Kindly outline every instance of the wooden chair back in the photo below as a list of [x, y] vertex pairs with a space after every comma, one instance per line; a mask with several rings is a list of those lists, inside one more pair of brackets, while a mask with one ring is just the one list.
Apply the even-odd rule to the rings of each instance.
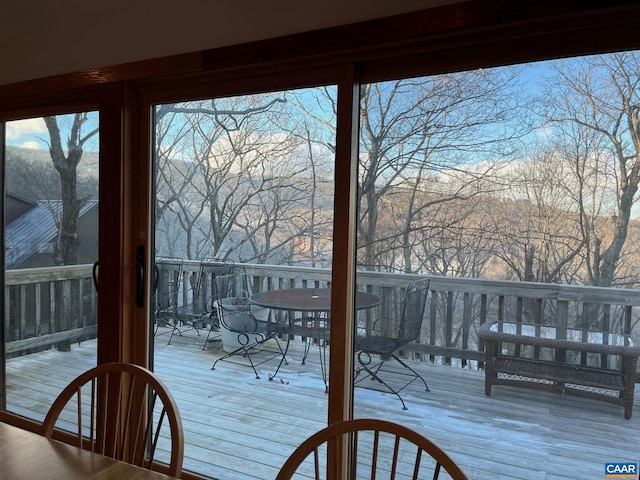
[[[446, 472], [445, 478], [456, 480], [467, 480], [466, 476], [453, 460], [439, 447], [422, 435], [404, 426], [383, 420], [371, 419], [355, 419], [335, 423], [324, 428], [305, 440], [289, 457], [277, 475], [276, 480], [287, 480], [295, 478], [306, 478], [334, 480], [377, 479], [438, 479], [442, 471]], [[341, 467], [346, 463], [346, 468]]]
[[157, 465], [155, 457], [157, 450], [170, 450], [168, 467], [158, 469], [178, 478], [182, 470], [184, 439], [181, 418], [175, 401], [163, 382], [150, 371], [138, 365], [123, 363], [106, 363], [93, 368], [80, 375], [63, 390], [52, 404], [43, 423], [43, 435], [52, 438], [129, 463], [150, 469]]

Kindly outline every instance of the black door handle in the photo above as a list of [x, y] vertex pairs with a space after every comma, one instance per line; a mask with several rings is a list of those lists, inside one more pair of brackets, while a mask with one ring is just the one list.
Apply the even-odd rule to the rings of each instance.
[[98, 270], [99, 262], [96, 261], [93, 265], [93, 269], [92, 273], [93, 281], [96, 291], [98, 291]]

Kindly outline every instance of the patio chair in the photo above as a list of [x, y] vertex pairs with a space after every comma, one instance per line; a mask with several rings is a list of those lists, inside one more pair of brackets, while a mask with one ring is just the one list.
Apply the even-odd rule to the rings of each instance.
[[[429, 389], [427, 383], [421, 375], [398, 356], [398, 350], [410, 342], [419, 339], [420, 332], [429, 290], [429, 279], [409, 283], [406, 288], [399, 319], [391, 318], [377, 318], [372, 328], [358, 329], [355, 339], [355, 348], [357, 363], [354, 382], [356, 386], [366, 386], [365, 379], [377, 382], [390, 392], [396, 395], [401, 402], [403, 410], [407, 408], [400, 392], [415, 381], [420, 380], [428, 393]], [[392, 359], [403, 368], [390, 368], [389, 363]], [[395, 379], [403, 379], [400, 386], [395, 386]], [[373, 356], [380, 357], [378, 362], [374, 364]], [[391, 380], [394, 380], [393, 386]]]
[[177, 478], [181, 475], [184, 446], [184, 437], [181, 417], [173, 397], [162, 381], [157, 378], [154, 373], [140, 366], [126, 363], [106, 363], [93, 368], [83, 373], [65, 387], [52, 404], [43, 422], [43, 436], [52, 438], [132, 464], [152, 470], [157, 463], [155, 456], [156, 451], [168, 452], [168, 474]]
[[193, 329], [199, 336], [202, 329], [208, 328], [208, 332], [201, 349], [205, 350], [212, 332], [218, 330], [218, 311], [215, 305], [218, 298], [216, 292], [214, 279], [218, 276], [232, 274], [236, 265], [231, 261], [212, 258], [208, 258], [201, 261], [191, 292], [187, 293], [186, 297], [191, 301], [177, 309], [180, 327], [172, 332], [172, 338], [176, 331], [179, 336], [187, 329]]
[[183, 261], [181, 258], [163, 257], [159, 257], [155, 259], [154, 272], [154, 279], [155, 303], [154, 308], [155, 330], [154, 335], [158, 334], [160, 327], [169, 327], [173, 330], [178, 327], [179, 318], [177, 314], [178, 298], [183, 269]]
[[[211, 369], [215, 370], [217, 364], [221, 361], [228, 361], [250, 366], [257, 379], [261, 378], [256, 367], [270, 360], [278, 359], [279, 361], [274, 373], [269, 375], [269, 381], [275, 377], [283, 363], [287, 365], [286, 354], [288, 348], [290, 327], [288, 321], [280, 323], [271, 313], [270, 309], [253, 305], [250, 300], [251, 294], [250, 282], [243, 268], [238, 268], [233, 274], [217, 276], [215, 280], [218, 298], [217, 305], [223, 349], [226, 353], [214, 362]], [[280, 338], [286, 334], [286, 343], [283, 349]]]
[[[324, 428], [307, 439], [293, 451], [279, 471], [276, 480], [286, 480], [302, 477], [318, 480], [325, 479], [339, 480], [344, 478], [353, 479], [401, 478], [420, 479], [438, 479], [442, 470], [446, 472], [445, 479], [466, 480], [467, 477], [456, 463], [439, 447], [427, 438], [408, 428], [398, 424], [382, 420], [370, 419], [354, 419], [335, 423]], [[346, 468], [340, 468], [345, 459], [349, 462]]]

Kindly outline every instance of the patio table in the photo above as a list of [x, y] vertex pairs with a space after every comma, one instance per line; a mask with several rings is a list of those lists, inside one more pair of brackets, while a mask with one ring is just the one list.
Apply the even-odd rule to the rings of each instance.
[[[259, 306], [287, 312], [291, 334], [299, 334], [308, 338], [302, 362], [304, 364], [310, 345], [310, 341], [317, 340], [319, 344], [322, 374], [326, 392], [328, 390], [327, 379], [326, 350], [327, 338], [329, 330], [329, 313], [331, 309], [331, 288], [294, 288], [290, 289], [269, 290], [251, 295], [251, 302]], [[380, 304], [379, 296], [357, 290], [355, 298], [355, 309], [360, 310], [372, 308]], [[296, 312], [311, 314], [298, 319], [294, 316]]]
[[[479, 337], [485, 340], [485, 394], [490, 397], [492, 385], [512, 385], [564, 393], [591, 398], [624, 406], [625, 419], [631, 418], [634, 396], [634, 390], [638, 356], [640, 356], [640, 341], [630, 335], [607, 332], [556, 326], [504, 321], [496, 321], [483, 324], [479, 330]], [[566, 363], [566, 351], [603, 354], [620, 357], [618, 362], [607, 362], [612, 365], [596, 367], [584, 364]], [[548, 348], [555, 351], [554, 360], [546, 360], [509, 354], [503, 351], [502, 343]]]

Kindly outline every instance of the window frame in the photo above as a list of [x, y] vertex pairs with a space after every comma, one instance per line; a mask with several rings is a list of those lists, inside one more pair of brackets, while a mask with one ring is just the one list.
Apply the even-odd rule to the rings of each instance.
[[[357, 167], [358, 84], [362, 83], [573, 56], [640, 49], [640, 38], [634, 34], [640, 26], [640, 4], [627, 0], [602, 8], [585, 7], [580, 4], [544, 6], [469, 1], [362, 23], [223, 48], [59, 76], [0, 87], [0, 122], [88, 107], [100, 111], [100, 198], [105, 208], [100, 209], [99, 257], [111, 259], [100, 267], [101, 284], [108, 285], [99, 296], [99, 326], [107, 324], [109, 328], [99, 328], [98, 362], [121, 360], [148, 365], [148, 306], [137, 308], [134, 301], [136, 256], [141, 245], [149, 253], [150, 167], [151, 112], [149, 106], [155, 103], [208, 95], [221, 95], [320, 84], [331, 78], [339, 85], [338, 148], [336, 167], [336, 204], [349, 206], [335, 213], [334, 226], [334, 293], [331, 316], [346, 319], [341, 328], [332, 329], [329, 407], [329, 423], [351, 416], [351, 346], [350, 321], [355, 274], [353, 264], [355, 237], [355, 190]], [[0, 420], [36, 430], [39, 425], [8, 413], [0, 411]], [[151, 258], [147, 253], [145, 263], [149, 272]]]

